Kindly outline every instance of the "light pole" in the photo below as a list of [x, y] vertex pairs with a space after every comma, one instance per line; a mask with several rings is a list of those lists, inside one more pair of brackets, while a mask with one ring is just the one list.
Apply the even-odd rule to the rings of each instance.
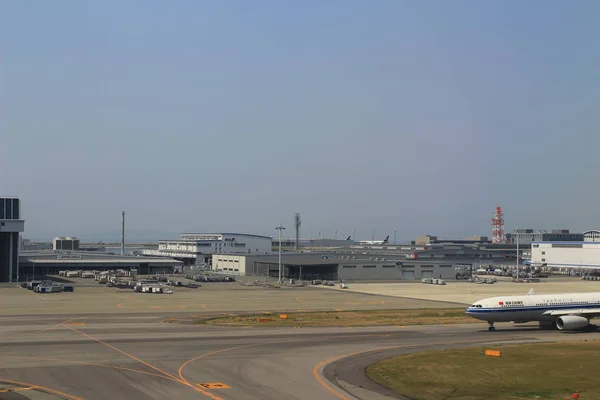
[[353, 230], [352, 236], [352, 240], [355, 241], [355, 230]]
[[372, 242], [374, 242], [374, 238], [375, 232], [373, 229], [372, 234]]
[[517, 245], [516, 250], [517, 248], [516, 261], [516, 279], [518, 282], [519, 278], [519, 237], [519, 230], [517, 229], [515, 233], [516, 233], [516, 237]]
[[397, 245], [396, 236], [396, 230], [394, 230], [394, 245]]
[[279, 277], [278, 281], [281, 285], [282, 281], [282, 273], [281, 256], [281, 252], [282, 246], [281, 248], [282, 235], [282, 231], [286, 228], [281, 225], [280, 225], [275, 228], [279, 231], [279, 252], [278, 250], [279, 255], [278, 259], [279, 273]]

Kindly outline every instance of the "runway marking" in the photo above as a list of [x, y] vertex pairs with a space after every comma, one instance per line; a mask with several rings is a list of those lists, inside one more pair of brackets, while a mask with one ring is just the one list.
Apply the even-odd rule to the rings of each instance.
[[37, 387], [35, 386], [31, 386], [33, 387], [14, 388], [10, 389], [1, 389], [0, 392], [1, 393], [13, 392], [18, 391], [22, 391], [36, 389]]
[[32, 384], [4, 379], [0, 379], [0, 382], [2, 382], [25, 387], [35, 387], [36, 389], [40, 389], [49, 393], [57, 395], [62, 396], [66, 399], [77, 400], [83, 400], [82, 398], [76, 397], [56, 390], [46, 387], [38, 385], [34, 385]]
[[39, 331], [31, 332], [34, 333], [43, 333], [56, 328], [62, 326], [78, 319], [86, 318], [85, 316], [83, 317], [79, 317], [68, 319], [66, 320], [51, 326]]
[[142, 360], [135, 356], [105, 342], [72, 327], [66, 326], [70, 329], [88, 338], [106, 346], [120, 353], [141, 363], [146, 366], [159, 372], [171, 378], [177, 382], [185, 385], [197, 391], [214, 400], [225, 400], [217, 396], [216, 396], [202, 388], [196, 387], [185, 380], [181, 380], [173, 375], [172, 375], [149, 363]]
[[68, 326], [68, 328], [90, 339], [106, 346], [120, 353], [141, 363], [144, 365], [164, 374], [165, 375], [170, 377], [178, 381], [178, 378], [146, 362], [140, 359], [135, 356], [124, 351], [103, 341], [72, 327]]
[[[245, 348], [248, 348], [283, 343], [293, 342], [297, 339], [288, 339], [279, 341], [267, 342], [244, 345], [227, 348], [222, 349], [200, 355], [193, 358], [187, 361], [181, 365], [178, 371], [178, 374], [182, 381], [189, 384], [183, 375], [183, 371], [186, 366], [195, 361], [199, 359], [213, 355]], [[391, 334], [366, 334], [364, 335], [346, 335], [328, 336], [322, 337], [325, 339], [336, 339], [348, 337], [387, 337]]]
[[74, 364], [101, 367], [109, 368], [113, 369], [139, 373], [152, 376], [169, 380], [181, 383], [179, 380], [176, 380], [166, 376], [144, 371], [130, 368], [117, 366], [113, 365], [93, 363], [57, 358], [40, 357], [26, 356], [18, 356], [0, 355], [0, 358], [19, 359], [27, 359], [41, 361], [45, 361], [62, 362]]
[[202, 383], [196, 385], [210, 390], [217, 389], [227, 389], [231, 388], [231, 387], [222, 383]]

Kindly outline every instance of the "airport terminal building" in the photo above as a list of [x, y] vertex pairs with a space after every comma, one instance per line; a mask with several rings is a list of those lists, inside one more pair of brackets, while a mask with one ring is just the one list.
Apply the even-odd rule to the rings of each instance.
[[12, 197], [8, 198], [0, 198], [0, 282], [16, 282], [51, 275], [57, 275], [60, 270], [77, 270], [98, 271], [122, 269], [135, 271], [139, 274], [153, 274], [158, 272], [171, 273], [178, 267], [182, 266], [183, 262], [168, 258], [125, 256], [95, 252], [79, 251], [79, 240], [74, 237], [56, 237], [53, 241], [53, 248], [47, 248], [41, 244], [32, 245], [28, 240], [21, 241], [20, 233], [24, 232], [24, 221], [21, 214], [22, 210], [20, 199]]
[[532, 244], [531, 253], [531, 263], [535, 266], [544, 266], [558, 268], [568, 268], [600, 269], [600, 242], [594, 241], [583, 241], [579, 242], [538, 242]]
[[19, 198], [0, 198], [0, 282], [12, 282], [17, 280], [18, 274], [19, 250], [20, 245], [19, 242], [20, 233], [24, 231], [24, 220], [21, 219], [21, 204]]
[[[330, 253], [286, 253], [281, 256], [284, 279], [312, 280], [316, 279], [333, 280], [406, 280], [411, 281], [426, 278], [454, 279], [458, 269], [471, 268], [471, 264], [438, 260], [408, 260], [399, 258], [395, 260], [379, 259], [355, 259]], [[242, 255], [214, 254], [212, 269], [218, 271], [238, 275], [261, 277], [278, 277], [279, 265], [278, 254], [266, 255]]]
[[270, 254], [272, 251], [272, 238], [268, 236], [238, 233], [183, 233], [179, 240], [160, 240], [157, 249], [146, 249], [142, 250], [142, 254], [146, 256], [151, 256], [168, 257], [180, 260], [186, 265], [200, 265], [205, 264], [209, 265], [212, 261], [212, 254]]
[[175, 268], [183, 266], [183, 262], [168, 258], [116, 255], [97, 252], [44, 250], [22, 251], [19, 257], [19, 264], [18, 268], [21, 281], [52, 275], [58, 275], [58, 271], [65, 270], [100, 271], [121, 269], [134, 271], [140, 275], [145, 275], [159, 273], [173, 273]]

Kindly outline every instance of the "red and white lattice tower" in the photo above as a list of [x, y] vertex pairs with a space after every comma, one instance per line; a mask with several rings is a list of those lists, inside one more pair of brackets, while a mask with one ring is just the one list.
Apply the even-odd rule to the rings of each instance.
[[506, 237], [504, 231], [504, 223], [503, 212], [501, 206], [497, 206], [496, 212], [493, 216], [492, 221], [493, 232], [492, 239], [492, 243], [499, 244], [506, 243]]

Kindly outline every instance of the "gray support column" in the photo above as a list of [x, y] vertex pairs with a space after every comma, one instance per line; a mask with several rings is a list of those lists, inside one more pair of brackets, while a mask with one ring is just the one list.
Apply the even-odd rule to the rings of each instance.
[[[18, 243], [16, 253], [17, 260], [16, 263], [16, 273], [17, 283], [21, 282], [20, 281], [19, 273], [20, 261], [19, 253], [20, 251], [20, 243]], [[18, 239], [19, 235], [17, 232], [17, 237]]]
[[9, 278], [9, 282], [12, 283], [13, 273], [13, 239], [14, 233], [10, 233], [9, 236], [9, 253], [8, 266]]

